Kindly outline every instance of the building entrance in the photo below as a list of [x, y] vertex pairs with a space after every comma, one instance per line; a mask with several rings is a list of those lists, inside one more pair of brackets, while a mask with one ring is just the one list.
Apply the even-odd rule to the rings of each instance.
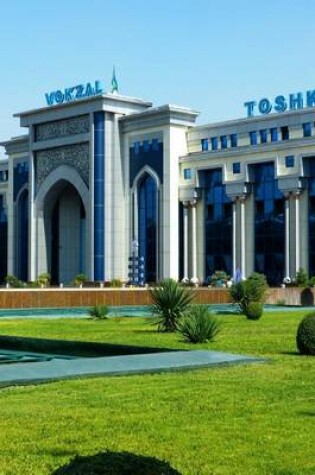
[[56, 284], [61, 283], [70, 283], [76, 275], [80, 273], [86, 273], [86, 215], [82, 200], [76, 189], [70, 183], [64, 182], [61, 184], [57, 185], [60, 192], [55, 199], [52, 207], [47, 212], [48, 216], [45, 220], [48, 225], [49, 233], [48, 259], [52, 282]]

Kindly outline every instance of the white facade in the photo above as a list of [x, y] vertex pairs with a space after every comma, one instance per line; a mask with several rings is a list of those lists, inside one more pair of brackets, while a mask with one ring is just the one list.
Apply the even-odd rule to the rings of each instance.
[[7, 274], [13, 274], [24, 280], [36, 280], [41, 273], [50, 272], [55, 283], [71, 281], [77, 274], [83, 273], [92, 281], [129, 280], [130, 272], [131, 243], [136, 240], [139, 244], [138, 257], [144, 257], [144, 281], [155, 281], [169, 277], [195, 282], [206, 282], [215, 270], [224, 270], [232, 276], [238, 270], [244, 278], [256, 271], [266, 273], [271, 283], [281, 282], [284, 277], [293, 279], [301, 267], [315, 274], [315, 256], [313, 250], [315, 211], [313, 188], [315, 153], [315, 108], [310, 108], [195, 127], [195, 120], [198, 113], [190, 109], [170, 105], [154, 108], [149, 102], [113, 94], [106, 94], [17, 114], [23, 127], [28, 129], [27, 135], [3, 142], [9, 160], [0, 161], [0, 188], [3, 238], [0, 243], [1, 279]]

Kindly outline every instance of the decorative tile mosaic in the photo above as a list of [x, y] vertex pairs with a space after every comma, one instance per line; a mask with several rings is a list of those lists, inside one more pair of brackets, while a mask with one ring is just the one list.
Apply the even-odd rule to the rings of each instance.
[[36, 152], [36, 190], [38, 190], [41, 185], [51, 172], [53, 171], [61, 165], [67, 165], [75, 169], [89, 188], [89, 143], [78, 144], [53, 148]]
[[83, 116], [79, 116], [74, 118], [56, 121], [40, 124], [36, 126], [36, 132], [35, 134], [37, 142], [42, 141], [64, 137], [84, 133], [88, 133], [90, 129], [90, 123], [88, 114]]

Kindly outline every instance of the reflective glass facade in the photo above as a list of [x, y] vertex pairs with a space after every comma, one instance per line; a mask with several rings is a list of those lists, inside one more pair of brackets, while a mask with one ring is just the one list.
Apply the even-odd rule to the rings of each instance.
[[308, 187], [309, 195], [308, 202], [309, 200], [308, 206], [309, 214], [308, 212], [309, 224], [309, 235], [308, 239], [309, 247], [309, 275], [314, 277], [315, 273], [315, 157], [309, 160], [309, 164], [308, 171], [309, 169]]
[[204, 171], [205, 215], [205, 273], [207, 281], [216, 270], [223, 270], [230, 274], [232, 273], [232, 202], [227, 196], [225, 190], [225, 185], [222, 184], [222, 172], [220, 168], [215, 170]]
[[278, 184], [275, 178], [275, 171], [273, 163], [265, 163], [253, 166], [254, 190], [254, 194], [255, 208], [254, 212], [255, 240], [255, 271], [266, 275], [269, 284], [274, 285], [281, 284], [284, 274], [285, 255], [284, 257], [285, 239], [284, 206], [284, 200], [283, 195], [278, 189]]
[[138, 229], [139, 251], [139, 257], [144, 257], [144, 282], [156, 282], [157, 278], [157, 224], [158, 212], [157, 208], [158, 196], [158, 192], [155, 180], [146, 172], [143, 177], [140, 179], [138, 187]]
[[24, 281], [27, 281], [28, 263], [28, 192], [26, 189], [20, 196], [18, 203], [18, 228], [19, 246], [18, 253], [19, 257], [18, 264], [18, 278]]
[[0, 282], [2, 282], [7, 274], [7, 238], [8, 222], [6, 209], [4, 205], [3, 195], [0, 195]]

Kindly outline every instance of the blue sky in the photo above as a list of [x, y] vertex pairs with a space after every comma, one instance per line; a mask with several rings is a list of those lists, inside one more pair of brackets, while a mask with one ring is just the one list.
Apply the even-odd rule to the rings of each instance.
[[315, 39], [315, 0], [310, 0], [124, 0], [2, 0], [0, 10], [0, 65], [0, 141], [27, 131], [20, 129], [18, 119], [13, 119], [13, 113], [45, 105], [44, 92], [99, 79], [109, 91], [113, 64], [115, 64], [120, 93], [153, 101], [156, 106], [169, 103], [187, 106], [202, 112], [198, 123], [245, 117], [246, 113], [243, 103], [248, 100], [315, 89], [315, 67], [314, 63]]

